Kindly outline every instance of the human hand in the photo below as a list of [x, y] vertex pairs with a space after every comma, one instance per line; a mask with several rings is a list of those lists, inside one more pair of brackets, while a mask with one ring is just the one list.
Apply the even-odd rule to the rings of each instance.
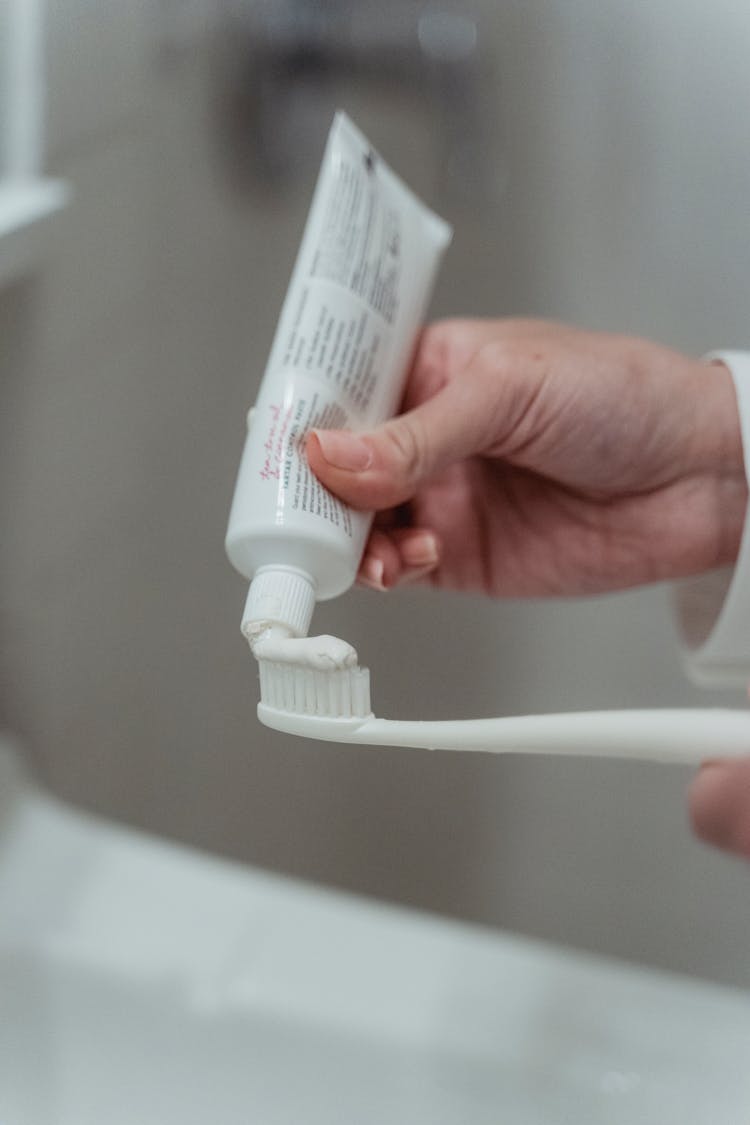
[[689, 796], [691, 821], [695, 832], [701, 839], [722, 849], [750, 859], [750, 758], [737, 760], [727, 759], [710, 760], [704, 763], [692, 783]]
[[422, 332], [400, 416], [369, 432], [324, 431], [310, 435], [306, 451], [313, 471], [332, 492], [354, 507], [379, 511], [360, 568], [359, 581], [383, 589], [411, 579], [498, 596], [589, 594], [692, 574], [735, 560], [747, 499], [737, 407], [729, 372], [643, 340], [581, 331], [558, 324], [529, 320], [458, 320], [436, 323]]

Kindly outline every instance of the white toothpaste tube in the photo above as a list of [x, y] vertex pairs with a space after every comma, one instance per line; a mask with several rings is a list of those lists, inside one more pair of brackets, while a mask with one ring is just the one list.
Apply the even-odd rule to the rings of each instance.
[[312, 428], [367, 429], [392, 416], [398, 407], [440, 260], [450, 240], [452, 230], [404, 185], [346, 116], [338, 112], [330, 132], [307, 223], [254, 410], [248, 415], [248, 429], [231, 510], [225, 548], [232, 563], [251, 583], [241, 627], [250, 641], [273, 628], [288, 636], [306, 637], [316, 600], [330, 599], [348, 590], [355, 578], [373, 516], [351, 510], [323, 487], [308, 466], [304, 448], [307, 435]]

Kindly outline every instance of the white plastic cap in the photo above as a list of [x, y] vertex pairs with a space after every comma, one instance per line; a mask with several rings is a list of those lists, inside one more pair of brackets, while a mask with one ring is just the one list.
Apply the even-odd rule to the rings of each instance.
[[316, 601], [314, 580], [302, 571], [283, 567], [262, 567], [256, 574], [251, 583], [242, 620], [242, 632], [249, 639], [271, 626], [280, 626], [288, 630], [293, 637], [305, 637], [308, 633]]

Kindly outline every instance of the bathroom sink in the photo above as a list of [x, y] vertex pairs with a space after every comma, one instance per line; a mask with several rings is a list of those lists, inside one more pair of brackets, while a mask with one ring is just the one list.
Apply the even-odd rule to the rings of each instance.
[[208, 1121], [228, 1125], [497, 1125], [499, 1121], [525, 1125], [666, 1125], [747, 1125], [750, 1102], [750, 1005], [744, 992], [582, 955], [332, 892], [210, 858], [85, 816], [48, 798], [26, 779], [12, 755], [0, 747], [0, 1122], [4, 1125], [204, 1125]]

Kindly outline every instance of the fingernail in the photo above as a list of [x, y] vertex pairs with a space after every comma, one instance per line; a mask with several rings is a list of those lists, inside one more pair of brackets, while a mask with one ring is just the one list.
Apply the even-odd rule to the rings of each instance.
[[436, 565], [439, 560], [438, 540], [432, 533], [426, 532], [422, 534], [404, 539], [401, 545], [401, 555], [403, 562], [409, 566], [422, 568]]
[[417, 567], [411, 567], [403, 571], [399, 576], [397, 582], [397, 586], [404, 586], [418, 583], [422, 580], [428, 578], [434, 571], [434, 564]]
[[358, 576], [358, 582], [363, 585], [382, 592], [386, 589], [384, 582], [384, 565], [382, 560], [372, 557], [368, 557], [363, 560]]
[[350, 471], [362, 471], [368, 468], [372, 461], [372, 451], [369, 445], [359, 436], [348, 431], [338, 430], [313, 430], [319, 443], [324, 457], [329, 464], [335, 467]]
[[692, 779], [690, 787], [691, 800], [699, 805], [712, 805], [719, 795], [725, 792], [727, 784], [732, 777], [730, 760], [719, 758], [702, 762], [699, 770]]

